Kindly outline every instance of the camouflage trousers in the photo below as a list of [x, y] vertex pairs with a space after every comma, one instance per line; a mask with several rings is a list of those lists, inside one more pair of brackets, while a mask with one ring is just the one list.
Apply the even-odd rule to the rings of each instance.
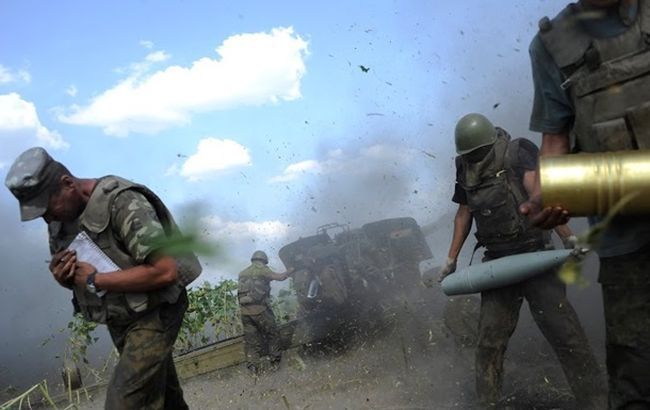
[[606, 324], [606, 346], [609, 387], [609, 409], [650, 409], [650, 255], [647, 249], [631, 254], [608, 258], [601, 258], [600, 272]]
[[271, 309], [269, 307], [261, 313], [256, 315], [241, 315], [244, 334], [244, 343], [247, 362], [248, 366], [259, 366], [261, 357], [269, 355], [272, 362], [279, 361], [281, 357], [280, 340], [280, 335], [276, 323], [275, 317]]
[[119, 360], [107, 388], [105, 408], [109, 410], [144, 409], [189, 409], [183, 398], [183, 393], [178, 380], [172, 356], [173, 346], [178, 335], [184, 314], [188, 304], [186, 294], [184, 290], [175, 304], [164, 303], [158, 307], [145, 313], [130, 324], [121, 324], [109, 323], [108, 328], [114, 343], [120, 355]]
[[577, 400], [580, 409], [599, 409], [605, 406], [605, 382], [574, 309], [566, 297], [566, 286], [559, 280], [553, 271], [511, 286], [482, 292], [479, 325], [479, 337], [476, 355], [476, 383], [479, 400], [487, 406], [491, 406], [497, 403], [501, 392], [504, 356], [508, 342], [516, 327], [522, 302], [526, 299], [535, 322], [556, 353], [569, 384]]

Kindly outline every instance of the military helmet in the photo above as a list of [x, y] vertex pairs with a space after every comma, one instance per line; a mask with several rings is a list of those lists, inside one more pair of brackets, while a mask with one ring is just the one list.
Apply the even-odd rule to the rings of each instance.
[[268, 257], [265, 252], [260, 250], [256, 250], [252, 255], [251, 257], [251, 261], [255, 261], [257, 260], [263, 262], [264, 264], [268, 264]]
[[462, 117], [455, 126], [455, 142], [457, 154], [461, 155], [466, 154], [478, 148], [492, 144], [496, 141], [497, 131], [494, 125], [483, 115], [476, 113], [471, 113]]

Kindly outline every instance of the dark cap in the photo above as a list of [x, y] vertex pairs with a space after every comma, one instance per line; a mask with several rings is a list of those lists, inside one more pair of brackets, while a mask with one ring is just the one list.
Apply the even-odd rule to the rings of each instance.
[[8, 172], [5, 181], [6, 186], [18, 200], [20, 204], [21, 221], [26, 221], [36, 219], [46, 213], [50, 195], [58, 186], [57, 176], [61, 174], [62, 164], [53, 160], [46, 150], [40, 147], [33, 147], [22, 153], [14, 162]]

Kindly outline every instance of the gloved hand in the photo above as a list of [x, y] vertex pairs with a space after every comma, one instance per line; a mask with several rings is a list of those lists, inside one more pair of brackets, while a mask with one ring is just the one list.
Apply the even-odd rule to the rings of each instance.
[[575, 235], [571, 235], [565, 238], [562, 238], [563, 245], [565, 249], [573, 249], [577, 246], [578, 239]]
[[583, 256], [591, 250], [589, 245], [579, 241], [581, 240], [574, 235], [572, 235], [566, 238], [562, 238], [563, 246], [567, 249], [571, 249], [574, 256]]
[[445, 277], [455, 272], [456, 270], [456, 260], [448, 257], [446, 262], [444, 266], [440, 269], [439, 274], [438, 281], [439, 283], [443, 281]]

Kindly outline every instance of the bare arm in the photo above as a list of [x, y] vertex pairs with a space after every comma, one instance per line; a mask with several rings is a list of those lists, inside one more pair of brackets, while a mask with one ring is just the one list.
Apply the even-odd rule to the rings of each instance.
[[554, 134], [548, 133], [542, 133], [542, 143], [540, 151], [540, 155], [543, 156], [561, 155], [568, 154], [570, 150], [570, 141], [568, 132]]
[[272, 280], [279, 281], [283, 281], [287, 279], [290, 273], [286, 272], [282, 273], [277, 273], [270, 270], [269, 271], [266, 275], [267, 278]]
[[[150, 263], [139, 265], [128, 269], [105, 273], [100, 273], [95, 276], [95, 284], [98, 289], [117, 292], [146, 292], [162, 288], [175, 283], [177, 279], [177, 264], [174, 258], [167, 256], [163, 256], [155, 259]], [[88, 275], [95, 270], [93, 266], [87, 263], [81, 262], [77, 262], [77, 268], [75, 274], [75, 283], [81, 286], [85, 286]]]
[[[534, 182], [529, 192], [530, 200], [520, 205], [520, 212], [525, 215], [529, 216], [531, 223], [535, 226], [545, 229], [552, 229], [559, 225], [567, 224], [569, 217], [568, 211], [558, 206], [552, 208], [548, 207], [542, 208], [541, 186], [538, 172], [535, 172]], [[563, 133], [555, 134], [544, 133], [542, 137], [542, 145], [540, 151], [540, 156], [551, 156], [568, 154], [570, 149], [570, 143], [568, 131]]]
[[468, 236], [472, 226], [472, 218], [470, 210], [468, 206], [460, 203], [454, 219], [454, 230], [452, 240], [447, 258], [456, 260]]
[[554, 228], [554, 230], [563, 241], [570, 237], [570, 236], [574, 235], [572, 231], [569, 227], [569, 226], [565, 224], [566, 225], [558, 225], [558, 226]]

